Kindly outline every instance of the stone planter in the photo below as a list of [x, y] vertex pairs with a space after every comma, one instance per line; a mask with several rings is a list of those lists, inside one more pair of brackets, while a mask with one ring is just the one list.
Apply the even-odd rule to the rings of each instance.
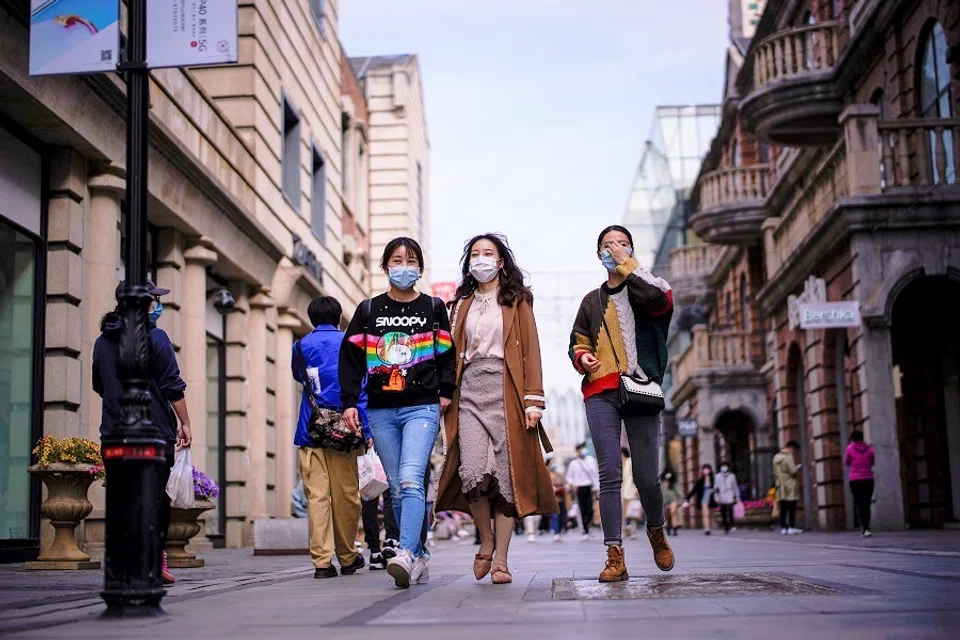
[[775, 523], [772, 514], [772, 504], [771, 506], [746, 510], [744, 518], [737, 522], [738, 526], [768, 527]]
[[100, 562], [91, 561], [90, 557], [77, 546], [74, 533], [76, 528], [92, 511], [93, 505], [87, 498], [87, 491], [95, 478], [90, 472], [94, 465], [86, 464], [54, 463], [44, 467], [33, 465], [28, 470], [30, 474], [41, 479], [47, 490], [47, 497], [41, 506], [41, 511], [55, 529], [55, 537], [50, 547], [41, 551], [37, 561], [27, 562], [24, 567], [29, 570], [63, 570], [100, 569]]
[[171, 517], [166, 540], [167, 563], [170, 568], [196, 568], [204, 566], [204, 560], [189, 552], [185, 548], [191, 539], [201, 531], [201, 525], [198, 520], [202, 513], [214, 508], [214, 504], [205, 499], [197, 497], [194, 508], [190, 509], [171, 508]]

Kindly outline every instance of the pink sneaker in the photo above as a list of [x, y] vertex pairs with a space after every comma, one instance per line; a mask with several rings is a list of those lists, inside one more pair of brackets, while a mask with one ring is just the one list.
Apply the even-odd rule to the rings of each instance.
[[164, 584], [167, 585], [171, 585], [175, 583], [176, 579], [173, 574], [169, 572], [167, 562], [167, 555], [165, 549], [162, 554], [162, 565], [161, 572]]

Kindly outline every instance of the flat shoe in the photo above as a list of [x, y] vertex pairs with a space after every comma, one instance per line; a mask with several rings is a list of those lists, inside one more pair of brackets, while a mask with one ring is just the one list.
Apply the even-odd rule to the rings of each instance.
[[493, 570], [492, 577], [492, 584], [508, 584], [512, 583], [512, 575], [506, 567], [498, 566]]
[[477, 553], [474, 561], [473, 570], [476, 580], [481, 580], [490, 573], [492, 564], [492, 555], [485, 555]]

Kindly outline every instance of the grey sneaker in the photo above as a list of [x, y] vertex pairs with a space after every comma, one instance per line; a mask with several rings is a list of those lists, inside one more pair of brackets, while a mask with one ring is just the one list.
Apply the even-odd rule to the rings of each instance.
[[396, 586], [403, 589], [409, 588], [414, 567], [414, 560], [410, 552], [402, 549], [397, 551], [396, 556], [390, 559], [387, 564], [387, 571], [390, 576], [394, 578]]
[[427, 584], [429, 581], [429, 566], [426, 557], [422, 556], [415, 561], [411, 573], [410, 580], [411, 584]]

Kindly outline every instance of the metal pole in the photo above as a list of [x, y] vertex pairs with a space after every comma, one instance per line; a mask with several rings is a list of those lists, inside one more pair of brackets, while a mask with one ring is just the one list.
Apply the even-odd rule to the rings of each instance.
[[149, 616], [163, 614], [160, 603], [164, 594], [161, 571], [161, 556], [166, 533], [161, 522], [161, 500], [166, 499], [163, 483], [165, 475], [165, 442], [150, 417], [151, 394], [149, 390], [151, 346], [147, 314], [151, 297], [145, 285], [147, 278], [147, 198], [149, 91], [149, 76], [146, 64], [146, 0], [130, 0], [129, 5], [127, 60], [119, 67], [127, 73], [127, 167], [126, 268], [127, 286], [120, 296], [120, 313], [124, 322], [119, 351], [118, 368], [122, 384], [120, 429], [103, 437], [103, 451], [107, 477], [106, 506], [105, 581], [102, 597], [107, 605], [106, 617]]

